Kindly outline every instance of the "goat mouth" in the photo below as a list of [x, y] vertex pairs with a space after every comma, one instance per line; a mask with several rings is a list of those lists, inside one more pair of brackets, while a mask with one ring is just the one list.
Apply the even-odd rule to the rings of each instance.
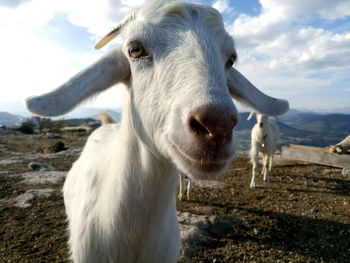
[[210, 157], [203, 155], [203, 157], [199, 159], [191, 156], [187, 153], [183, 151], [180, 147], [173, 143], [171, 143], [171, 145], [176, 155], [181, 161], [183, 163], [188, 167], [192, 167], [191, 168], [192, 171], [193, 169], [202, 173], [217, 173], [223, 170], [227, 165], [232, 158], [231, 156], [228, 158], [216, 160], [212, 160]]

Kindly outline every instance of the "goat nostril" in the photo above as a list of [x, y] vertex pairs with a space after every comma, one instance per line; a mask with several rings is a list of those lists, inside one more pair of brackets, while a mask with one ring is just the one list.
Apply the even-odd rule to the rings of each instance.
[[207, 128], [200, 123], [195, 117], [191, 116], [189, 120], [189, 125], [192, 131], [193, 131], [200, 135], [204, 135], [209, 134], [210, 137], [211, 135], [211, 134], [207, 129]]

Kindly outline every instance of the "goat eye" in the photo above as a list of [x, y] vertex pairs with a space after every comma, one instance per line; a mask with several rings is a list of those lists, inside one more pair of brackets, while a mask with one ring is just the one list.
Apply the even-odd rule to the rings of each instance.
[[232, 67], [235, 62], [236, 58], [236, 57], [235, 55], [231, 55], [227, 60], [225, 66], [227, 67], [225, 68], [229, 68]]
[[129, 56], [133, 58], [140, 58], [148, 55], [146, 51], [142, 45], [138, 43], [131, 43], [129, 50]]

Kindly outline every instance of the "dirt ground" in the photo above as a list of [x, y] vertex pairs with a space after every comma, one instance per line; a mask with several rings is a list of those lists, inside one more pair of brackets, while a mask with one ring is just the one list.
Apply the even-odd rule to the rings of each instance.
[[[350, 178], [342, 175], [340, 169], [311, 164], [297, 163], [278, 164], [273, 168], [269, 182], [263, 184], [261, 175], [258, 179], [258, 187], [253, 190], [249, 188], [251, 167], [246, 156], [238, 155], [227, 174], [219, 180], [228, 185], [223, 189], [207, 189], [194, 185], [191, 201], [178, 202], [178, 210], [196, 214], [229, 215], [239, 218], [243, 222], [229, 232], [214, 237], [206, 248], [197, 252], [192, 259], [184, 260], [182, 262], [350, 262]], [[62, 196], [58, 193], [48, 198], [38, 198], [30, 208], [17, 208], [8, 205], [3, 201], [15, 197], [32, 187], [20, 184], [18, 179], [8, 175], [28, 171], [26, 162], [14, 164], [0, 164], [0, 262], [68, 262], [66, 220]], [[52, 139], [37, 135], [8, 135], [0, 135], [0, 161], [19, 154], [33, 154], [39, 152], [44, 145], [52, 143]], [[58, 170], [68, 171], [75, 158], [60, 156], [56, 158], [40, 160], [53, 166]], [[69, 148], [82, 146], [86, 138], [63, 138], [65, 145]], [[53, 188], [60, 189], [63, 185], [58, 185]]]

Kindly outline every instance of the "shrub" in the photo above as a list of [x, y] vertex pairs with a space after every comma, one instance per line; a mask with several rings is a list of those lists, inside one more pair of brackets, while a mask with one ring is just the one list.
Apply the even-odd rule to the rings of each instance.
[[16, 130], [25, 134], [34, 134], [34, 130], [36, 125], [35, 124], [33, 121], [28, 120], [28, 121], [23, 122]]

